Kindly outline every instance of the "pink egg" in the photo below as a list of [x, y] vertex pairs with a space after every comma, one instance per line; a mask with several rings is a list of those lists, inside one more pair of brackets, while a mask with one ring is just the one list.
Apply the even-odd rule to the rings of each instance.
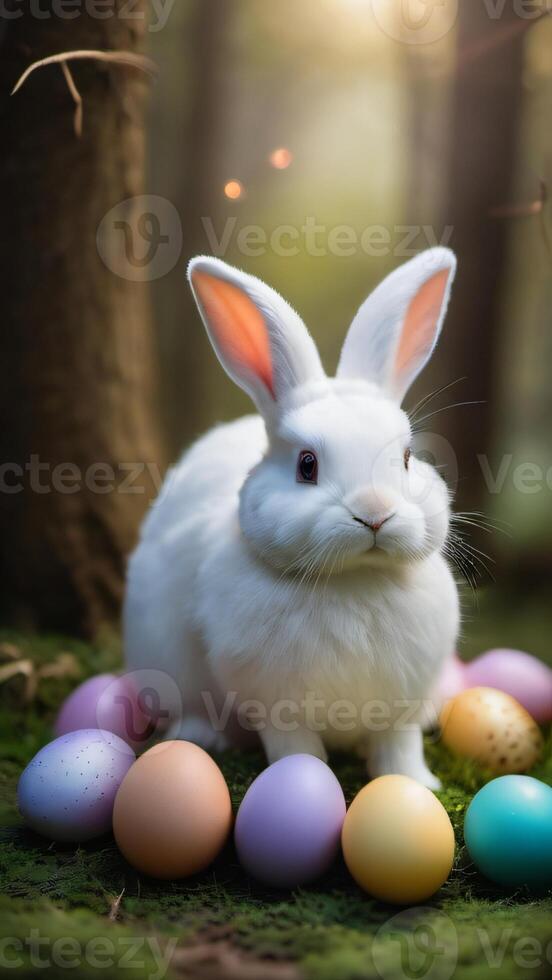
[[84, 682], [71, 693], [62, 706], [55, 723], [55, 735], [59, 736], [82, 729], [104, 729], [113, 733], [121, 738], [135, 749], [141, 747], [153, 733], [151, 720], [142, 709], [137, 690], [130, 675], [101, 674]]
[[552, 721], [552, 670], [537, 658], [527, 653], [510, 649], [493, 649], [483, 654], [465, 666], [465, 675], [468, 687], [491, 687], [510, 694], [528, 711], [537, 722], [545, 722]]
[[454, 697], [468, 686], [465, 674], [466, 666], [455, 653], [446, 660], [440, 676], [437, 683], [436, 690], [438, 696], [443, 703]]

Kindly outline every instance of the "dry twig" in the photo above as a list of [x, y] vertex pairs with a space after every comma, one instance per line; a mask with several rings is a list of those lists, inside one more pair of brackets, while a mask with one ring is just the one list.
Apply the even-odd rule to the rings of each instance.
[[12, 644], [0, 644], [0, 656], [11, 661], [0, 666], [0, 684], [6, 683], [20, 675], [24, 678], [23, 701], [29, 704], [36, 696], [40, 680], [50, 678], [79, 677], [81, 672], [77, 661], [73, 654], [66, 652], [59, 654], [53, 662], [39, 667], [29, 658], [23, 657], [20, 650]]
[[68, 89], [75, 104], [74, 127], [77, 137], [82, 136], [83, 110], [82, 98], [79, 92], [67, 62], [71, 60], [94, 60], [109, 64], [133, 68], [143, 72], [154, 78], [157, 77], [158, 71], [156, 64], [146, 56], [124, 51], [76, 50], [49, 56], [33, 63], [25, 70], [16, 83], [11, 94], [16, 94], [22, 87], [33, 72], [40, 68], [56, 64], [60, 65], [65, 78]]
[[521, 218], [535, 216], [542, 214], [548, 198], [547, 185], [542, 178], [539, 182], [540, 188], [540, 195], [536, 200], [523, 204], [501, 205], [492, 208], [489, 213], [492, 218]]
[[37, 684], [36, 677], [36, 673], [32, 661], [28, 659], [21, 659], [0, 667], [0, 683], [7, 682], [18, 675], [22, 675], [25, 679], [24, 694], [25, 703], [31, 701], [35, 696]]
[[125, 891], [124, 887], [121, 892], [111, 903], [109, 912], [108, 917], [109, 921], [113, 922], [117, 921], [119, 915], [121, 903]]
[[16, 94], [21, 88], [32, 73], [39, 68], [74, 60], [95, 60], [110, 64], [131, 67], [144, 72], [155, 78], [158, 74], [158, 69], [155, 62], [145, 56], [123, 51], [75, 50], [49, 56], [33, 63], [25, 70], [16, 83], [11, 94]]
[[2, 642], [0, 645], [0, 657], [2, 658], [14, 660], [21, 657], [21, 650], [15, 644], [7, 642]]
[[39, 679], [46, 678], [63, 678], [67, 677], [74, 678], [78, 678], [81, 674], [81, 669], [74, 655], [68, 652], [62, 652], [57, 656], [55, 661], [38, 668], [37, 675]]
[[82, 129], [83, 115], [82, 98], [77, 88], [72, 74], [66, 61], [62, 61], [61, 66], [69, 91], [75, 103], [74, 127], [75, 133], [79, 139], [82, 135]]

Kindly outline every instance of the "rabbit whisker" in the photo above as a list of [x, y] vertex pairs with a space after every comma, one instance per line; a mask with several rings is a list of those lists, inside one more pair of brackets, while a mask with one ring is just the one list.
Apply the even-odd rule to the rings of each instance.
[[412, 423], [416, 421], [418, 413], [439, 395], [448, 390], [459, 383], [467, 380], [467, 376], [462, 376], [446, 384], [435, 389], [427, 395], [420, 399], [412, 409], [412, 410], [407, 413]]
[[442, 413], [443, 412], [454, 408], [485, 404], [485, 400], [467, 400], [467, 401], [452, 403], [435, 410], [416, 420], [416, 424], [413, 428], [413, 433], [419, 433], [419, 426], [430, 419]]

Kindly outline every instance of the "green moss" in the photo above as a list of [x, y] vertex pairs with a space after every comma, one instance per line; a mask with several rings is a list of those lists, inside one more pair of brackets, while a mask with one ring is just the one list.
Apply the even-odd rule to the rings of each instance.
[[[463, 818], [471, 797], [488, 777], [474, 764], [453, 758], [440, 743], [427, 739], [427, 757], [444, 784], [440, 797], [454, 825], [458, 847], [453, 873], [438, 894], [420, 910], [390, 908], [367, 897], [355, 886], [340, 860], [321, 882], [292, 894], [268, 890], [244, 875], [230, 844], [211, 869], [196, 878], [179, 882], [157, 882], [137, 874], [124, 861], [110, 838], [77, 848], [54, 846], [25, 830], [14, 806], [17, 780], [24, 765], [51, 736], [51, 726], [57, 707], [79, 680], [72, 678], [43, 680], [32, 706], [23, 705], [18, 681], [0, 688], [0, 738], [3, 746], [0, 781], [0, 936], [24, 940], [36, 929], [50, 941], [70, 936], [84, 948], [91, 938], [106, 937], [115, 944], [114, 968], [82, 962], [78, 976], [121, 976], [116, 957], [131, 937], [153, 937], [161, 943], [228, 942], [246, 958], [294, 962], [305, 977], [314, 980], [353, 980], [372, 977], [397, 978], [417, 975], [432, 956], [435, 962], [430, 978], [446, 976], [447, 964], [453, 963], [457, 980], [479, 980], [486, 968], [499, 980], [546, 976], [552, 971], [546, 960], [552, 957], [552, 898], [499, 889], [484, 879], [472, 865], [463, 845]], [[61, 638], [3, 636], [39, 664], [52, 663], [62, 650], [70, 650], [80, 667], [81, 678], [118, 667], [118, 642], [107, 639], [93, 648]], [[545, 655], [544, 637], [550, 636], [551, 614], [547, 601], [538, 607], [533, 596], [530, 607], [499, 611], [489, 603], [477, 629], [490, 637], [496, 624], [494, 644], [507, 643], [510, 635], [519, 637], [522, 623], [530, 619], [537, 652]], [[230, 751], [218, 759], [228, 782], [235, 808], [263, 763], [261, 754]], [[336, 755], [331, 762], [349, 801], [365, 782], [364, 764], [357, 758]], [[145, 945], [125, 975], [133, 977], [156, 976], [156, 959]], [[552, 742], [548, 736], [545, 754], [532, 774], [552, 784]], [[22, 950], [18, 976], [36, 976], [28, 948]], [[116, 922], [108, 920], [113, 899], [125, 890]], [[57, 976], [62, 972], [54, 965], [39, 974]], [[532, 950], [519, 941], [532, 938]]]
[[0, 936], [3, 940], [0, 969], [5, 976], [16, 974], [18, 978], [39, 976], [49, 980], [59, 980], [60, 975], [76, 974], [84, 980], [101, 976], [109, 980], [120, 980], [121, 975], [133, 980], [145, 977], [162, 979], [167, 970], [163, 966], [165, 952], [170, 955], [171, 947], [144, 923], [139, 930], [112, 922], [83, 908], [66, 911], [47, 900], [35, 902], [15, 902], [0, 898]]

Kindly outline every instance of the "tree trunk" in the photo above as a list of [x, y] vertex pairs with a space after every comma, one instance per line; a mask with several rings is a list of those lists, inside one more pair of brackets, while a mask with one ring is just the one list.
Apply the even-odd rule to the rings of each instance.
[[445, 331], [430, 372], [425, 379], [428, 390], [465, 376], [466, 380], [445, 394], [445, 402], [484, 400], [482, 405], [451, 409], [428, 423], [447, 437], [457, 457], [460, 477], [457, 493], [457, 509], [463, 510], [482, 505], [483, 481], [477, 454], [489, 454], [493, 433], [494, 377], [497, 366], [497, 337], [500, 325], [503, 274], [507, 249], [508, 223], [492, 217], [493, 208], [511, 201], [520, 115], [523, 29], [531, 23], [520, 19], [507, 3], [499, 20], [492, 18], [481, 0], [460, 3], [456, 74], [453, 97], [453, 124], [448, 181], [448, 202], [442, 223], [453, 227], [451, 245], [458, 255], [459, 269]]
[[[157, 427], [152, 415], [154, 379], [147, 286], [116, 275], [101, 262], [95, 234], [102, 219], [117, 203], [142, 193], [144, 162], [144, 113], [148, 82], [137, 70], [91, 62], [70, 62], [84, 105], [84, 126], [81, 140], [73, 132], [74, 106], [60, 66], [38, 69], [15, 97], [8, 94], [23, 70], [38, 58], [73, 49], [139, 50], [145, 30], [145, 20], [120, 18], [125, 0], [115, 2], [116, 13], [104, 20], [90, 15], [84, 3], [75, 19], [59, 19], [60, 5], [41, 2], [42, 19], [26, 12], [8, 23], [0, 49], [0, 105], [3, 145], [0, 157], [0, 183], [3, 193], [3, 227], [0, 242], [3, 318], [0, 357], [3, 375], [0, 390], [0, 458], [2, 462], [0, 504], [2, 614], [4, 621], [90, 633], [117, 618], [123, 591], [125, 558], [134, 543], [137, 527], [153, 493], [161, 454]], [[111, 231], [114, 254], [122, 248], [122, 230], [114, 226]], [[144, 0], [132, 8], [145, 18]]]
[[219, 234], [217, 218], [225, 176], [221, 173], [220, 154], [222, 131], [226, 116], [227, 88], [226, 57], [229, 25], [235, 12], [232, 3], [219, 0], [194, 0], [187, 14], [178, 22], [181, 38], [176, 56], [169, 36], [154, 35], [153, 41], [159, 48], [159, 59], [167, 57], [169, 75], [162, 80], [155, 97], [164, 101], [152, 119], [152, 147], [164, 146], [163, 160], [158, 152], [152, 160], [153, 178], [158, 180], [161, 193], [174, 203], [183, 223], [182, 260], [172, 272], [154, 284], [154, 297], [163, 379], [162, 403], [163, 419], [172, 458], [180, 453], [185, 445], [199, 434], [206, 420], [205, 404], [208, 400], [208, 379], [212, 373], [212, 352], [198, 319], [197, 312], [184, 272], [186, 263], [193, 255], [212, 251], [202, 220], [211, 221]]

